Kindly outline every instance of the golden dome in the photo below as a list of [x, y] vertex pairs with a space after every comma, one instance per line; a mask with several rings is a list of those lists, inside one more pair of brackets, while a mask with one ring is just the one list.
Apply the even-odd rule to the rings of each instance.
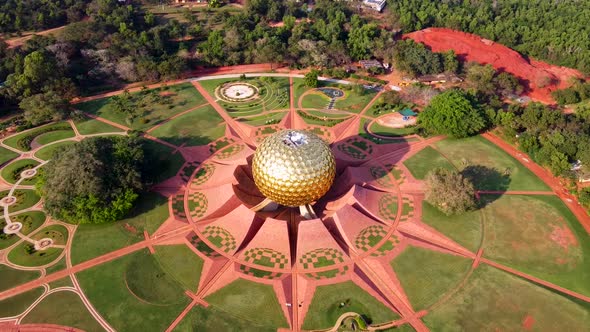
[[328, 191], [334, 180], [335, 174], [335, 160], [332, 152], [329, 147], [321, 138], [309, 132], [297, 130], [283, 130], [265, 138], [255, 152], [252, 165], [252, 170], [255, 184], [264, 196], [279, 204], [294, 207], [310, 203], [320, 198]]

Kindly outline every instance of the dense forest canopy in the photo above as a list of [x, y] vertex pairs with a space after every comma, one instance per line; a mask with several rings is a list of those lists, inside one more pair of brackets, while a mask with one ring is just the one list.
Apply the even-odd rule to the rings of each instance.
[[40, 30], [47, 29], [78, 21], [84, 17], [87, 4], [91, 1], [87, 0], [3, 0], [0, 4], [0, 33], [13, 32], [20, 32], [32, 30]]
[[392, 0], [387, 3], [392, 14], [392, 21], [408, 32], [429, 27], [446, 27], [473, 33], [506, 45], [522, 53], [559, 65], [576, 68], [586, 73], [590, 73], [590, 26], [586, 23], [590, 22], [590, 2], [571, 0], [559, 1], [537, 0], [457, 0], [435, 1], [411, 0]]

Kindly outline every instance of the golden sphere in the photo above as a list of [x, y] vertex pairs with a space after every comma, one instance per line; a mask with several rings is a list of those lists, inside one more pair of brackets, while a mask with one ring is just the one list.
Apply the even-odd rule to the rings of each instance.
[[336, 171], [335, 158], [327, 143], [315, 134], [306, 131], [296, 130], [283, 130], [265, 138], [255, 152], [252, 164], [252, 170], [255, 184], [264, 196], [279, 204], [292, 207], [308, 204], [322, 197], [330, 188], [334, 180]]

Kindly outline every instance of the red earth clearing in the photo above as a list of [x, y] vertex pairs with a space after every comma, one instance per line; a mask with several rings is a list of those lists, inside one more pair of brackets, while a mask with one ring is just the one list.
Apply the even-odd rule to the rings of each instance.
[[522, 327], [526, 330], [530, 330], [533, 326], [535, 321], [534, 317], [530, 315], [527, 315], [524, 319], [522, 323]]
[[567, 251], [570, 246], [577, 246], [578, 244], [576, 237], [573, 233], [567, 226], [561, 227], [557, 225], [553, 224], [549, 226], [552, 226], [553, 230], [550, 236], [551, 240], [556, 243], [560, 246]]
[[550, 93], [557, 89], [563, 89], [570, 85], [569, 80], [572, 76], [580, 78], [584, 77], [579, 71], [569, 68], [552, 65], [532, 59], [527, 59], [515, 51], [505, 46], [472, 34], [443, 28], [429, 28], [404, 35], [404, 38], [410, 38], [417, 42], [423, 43], [436, 52], [452, 50], [463, 60], [477, 62], [483, 64], [491, 64], [494, 68], [508, 72], [519, 78], [525, 87], [525, 95], [534, 100], [546, 103], [555, 103]]

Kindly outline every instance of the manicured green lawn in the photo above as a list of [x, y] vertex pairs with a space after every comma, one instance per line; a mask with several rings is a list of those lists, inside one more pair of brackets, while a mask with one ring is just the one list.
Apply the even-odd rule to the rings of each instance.
[[428, 146], [423, 149], [414, 155], [403, 162], [403, 163], [408, 169], [414, 178], [421, 180], [425, 179], [426, 175], [431, 171], [437, 168], [443, 168], [453, 170], [455, 169], [452, 164], [437, 151], [431, 147]]
[[285, 317], [272, 286], [257, 283], [243, 279], [239, 279], [210, 295], [205, 298], [212, 306], [228, 313], [238, 318], [251, 322], [255, 325], [274, 328], [283, 327], [289, 327]]
[[[18, 200], [13, 204], [8, 207], [9, 212], [11, 213], [15, 212], [31, 207], [37, 203], [40, 199], [39, 195], [33, 190], [25, 189], [18, 189], [13, 192], [13, 196]], [[9, 194], [9, 190], [0, 192], [0, 199], [5, 197]], [[3, 207], [0, 207], [0, 213], [3, 213], [4, 209]]]
[[75, 136], [75, 132], [71, 128], [67, 130], [59, 130], [46, 133], [40, 135], [35, 138], [34, 142], [35, 142], [40, 145], [43, 145], [60, 140], [73, 137]]
[[80, 134], [85, 135], [104, 133], [120, 132], [124, 131], [122, 129], [115, 127], [101, 121], [86, 117], [84, 118], [75, 120], [74, 123]]
[[195, 292], [197, 291], [198, 286], [204, 261], [190, 249], [185, 245], [172, 245], [168, 246], [157, 246], [156, 248], [155, 257], [161, 268], [168, 273], [168, 275], [185, 288]]
[[590, 237], [571, 212], [557, 196], [530, 196], [512, 195], [496, 196], [486, 195], [482, 198], [489, 204], [484, 210], [485, 220], [484, 256], [527, 273], [569, 289], [590, 296]]
[[14, 316], [20, 314], [26, 310], [35, 300], [41, 296], [43, 292], [43, 288], [39, 287], [34, 289], [7, 299], [0, 301], [0, 317], [9, 317]]
[[[301, 78], [293, 78], [293, 87], [294, 103], [297, 107], [300, 97], [307, 91], [311, 89], [310, 88], [305, 86], [304, 84], [304, 80]], [[322, 106], [323, 107], [326, 105]]]
[[225, 312], [217, 309], [211, 306], [207, 308], [197, 305], [192, 308], [191, 310], [173, 331], [178, 332], [195, 332], [193, 331], [206, 332], [275, 332], [277, 328], [255, 325], [250, 321], [240, 319]]
[[[165, 295], [167, 300], [174, 300], [174, 304], [158, 305], [149, 304], [141, 300], [129, 291], [125, 276], [131, 266], [143, 267], [137, 265], [146, 261], [146, 257], [152, 257], [146, 249], [80, 272], [77, 275], [79, 282], [86, 295], [97, 310], [111, 325], [116, 331], [164, 331], [191, 301], [186, 295], [182, 294], [183, 290], [180, 286], [173, 286], [167, 290], [174, 294], [179, 294], [179, 298], [173, 299], [170, 295]], [[161, 291], [160, 285], [148, 283], [149, 279], [144, 279], [145, 285], [139, 279], [137, 286], [146, 287], [155, 287], [152, 291], [159, 295]], [[163, 270], [147, 271], [143, 271], [150, 274], [149, 278], [159, 274], [164, 274]], [[157, 269], [157, 265], [151, 265], [150, 268]], [[172, 286], [168, 283], [165, 287]]]
[[[40, 250], [29, 254], [26, 250], [27, 247], [33, 245], [28, 242], [24, 241], [16, 247], [12, 249], [8, 255], [8, 259], [13, 263], [23, 266], [41, 266], [52, 262], [58, 258], [63, 249], [59, 248], [48, 248], [44, 250]], [[43, 238], [52, 238], [55, 245], [65, 245], [68, 237], [68, 231], [64, 226], [58, 225], [52, 225], [42, 229], [31, 237], [35, 240], [39, 240]]]
[[[31, 144], [36, 138], [40, 138], [44, 144], [54, 141], [67, 133], [71, 133], [73, 137], [73, 130], [68, 122], [61, 122], [39, 127], [32, 130], [15, 135], [5, 140], [4, 143], [9, 146], [24, 151], [31, 151]], [[48, 134], [53, 132], [60, 132], [62, 133], [56, 136]]]
[[54, 264], [49, 267], [46, 268], [46, 273], [49, 274], [60, 271], [66, 269], [67, 265], [66, 264], [66, 259], [65, 257], [63, 258]]
[[[322, 286], [319, 286], [316, 290], [303, 324], [303, 329], [324, 329], [332, 327], [336, 321], [343, 313], [350, 312], [355, 312], [359, 314], [364, 315], [373, 323], [379, 323], [391, 321], [400, 318], [398, 314], [392, 311], [380, 302], [351, 281], [341, 283]], [[340, 303], [345, 303], [345, 307], [340, 307]]]
[[329, 111], [322, 111], [306, 110], [305, 112], [312, 115], [323, 118], [324, 116], [328, 119], [343, 119], [351, 117], [349, 113], [332, 113]]
[[377, 93], [376, 91], [372, 90], [366, 90], [361, 94], [356, 93], [352, 90], [344, 90], [345, 96], [336, 100], [335, 107], [336, 109], [348, 111], [355, 113], [360, 113], [366, 105], [370, 104], [369, 103]]
[[42, 323], [55, 324], [65, 326], [74, 327], [88, 331], [103, 331], [103, 329], [97, 321], [91, 315], [78, 295], [69, 291], [62, 291], [48, 295], [29, 313], [25, 317], [22, 322], [23, 324], [32, 323]]
[[330, 101], [330, 98], [318, 92], [314, 92], [306, 95], [305, 96], [302, 101], [301, 107], [306, 108], [325, 109], [328, 105]]
[[376, 122], [375, 122], [371, 125], [370, 130], [374, 133], [380, 135], [386, 136], [397, 137], [415, 134], [416, 130], [416, 127], [397, 128], [393, 128], [384, 126], [381, 125]]
[[[76, 108], [84, 112], [97, 115], [113, 122], [139, 130], [145, 130], [181, 112], [205, 103], [205, 100], [193, 86], [189, 83], [183, 83], [166, 87], [151, 90], [158, 94], [169, 94], [169, 103], [166, 104], [156, 103], [149, 104], [130, 124], [126, 121], [128, 116], [115, 110], [111, 102], [112, 98], [105, 98], [77, 104]], [[130, 94], [136, 97], [141, 92]]]
[[223, 136], [225, 132], [225, 125], [221, 116], [217, 113], [213, 107], [208, 105], [178, 117], [164, 124], [151, 132], [152, 135], [178, 146], [182, 144], [189, 146], [205, 145]]
[[[485, 176], [477, 176], [474, 181], [477, 188], [483, 190], [518, 190], [549, 191], [550, 189], [537, 177], [523, 165], [492, 143], [479, 136], [463, 139], [446, 139], [436, 143], [437, 148], [460, 170], [470, 166], [483, 166], [495, 170], [495, 172], [491, 172]], [[503, 177], [505, 173], [509, 174], [507, 182]]]
[[36, 279], [40, 277], [40, 273], [37, 271], [29, 271], [17, 270], [9, 267], [5, 265], [0, 265], [0, 291], [7, 290], [19, 285]]
[[68, 276], [63, 278], [62, 278], [52, 282], [48, 284], [52, 290], [53, 289], [63, 287], [73, 287], [73, 283], [70, 277]]
[[288, 112], [274, 112], [276, 113], [271, 113], [253, 117], [243, 118], [239, 118], [238, 121], [254, 126], [262, 126], [267, 125], [273, 123], [277, 123], [281, 121], [287, 113]]
[[2, 165], [7, 162], [19, 156], [18, 155], [17, 153], [3, 147], [0, 147], [0, 165]]
[[455, 215], [448, 216], [424, 200], [422, 206], [422, 221], [469, 250], [475, 253], [479, 248], [482, 242], [482, 219], [480, 211], [473, 211]]
[[138, 242], [144, 238], [143, 233], [144, 229], [152, 234], [168, 217], [168, 202], [166, 198], [156, 193], [149, 193], [139, 197], [136, 205], [127, 218], [113, 223], [101, 224], [85, 224], [79, 225], [74, 235], [72, 246], [72, 263], [76, 264], [121, 248], [127, 245]]
[[173, 149], [169, 147], [151, 140], [144, 140], [143, 147], [145, 157], [154, 161], [151, 166], [156, 177], [155, 181], [158, 182], [165, 180], [176, 175], [183, 165], [185, 161], [180, 152], [173, 153]]
[[36, 157], [44, 160], [48, 160], [52, 158], [54, 153], [59, 149], [65, 146], [67, 146], [72, 145], [76, 143], [76, 141], [65, 141], [53, 144], [44, 147], [38, 150], [35, 154]]
[[405, 250], [390, 263], [411, 303], [413, 308], [417, 311], [425, 309], [434, 304], [445, 294], [452, 290], [467, 274], [472, 263], [471, 260], [463, 257], [451, 255], [418, 247], [408, 246]]
[[170, 274], [163, 270], [161, 266], [154, 256], [144, 251], [137, 254], [128, 264], [124, 273], [125, 280], [130, 292], [142, 300], [155, 305], [171, 305], [185, 302], [184, 290], [181, 284], [174, 279]]
[[[44, 222], [46, 218], [45, 213], [38, 211], [31, 211], [16, 215], [10, 217], [13, 222], [21, 222], [23, 226], [20, 232], [23, 234], [27, 235], [41, 226]], [[20, 238], [15, 234], [7, 235], [3, 234], [0, 238], [0, 250], [7, 248], [17, 242]], [[6, 225], [4, 218], [0, 218], [0, 230]]]
[[590, 310], [567, 298], [544, 288], [486, 265], [480, 265], [474, 272], [465, 286], [447, 302], [431, 310], [423, 319], [425, 323], [431, 330], [442, 331], [523, 331], [523, 321], [530, 315], [534, 322], [532, 328], [539, 331], [586, 331], [590, 325]]
[[[7, 165], [2, 169], [0, 173], [3, 179], [12, 184], [16, 183], [20, 178], [20, 173], [27, 169], [31, 169], [39, 165], [38, 161], [30, 159], [21, 159]], [[23, 180], [20, 184], [23, 185], [33, 185], [37, 180], [35, 175], [35, 177]]]

